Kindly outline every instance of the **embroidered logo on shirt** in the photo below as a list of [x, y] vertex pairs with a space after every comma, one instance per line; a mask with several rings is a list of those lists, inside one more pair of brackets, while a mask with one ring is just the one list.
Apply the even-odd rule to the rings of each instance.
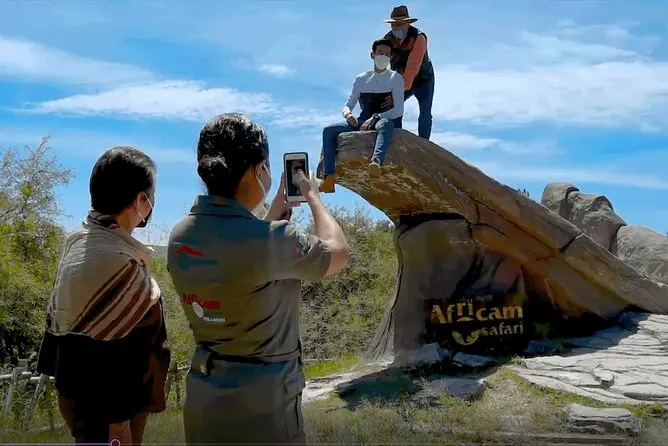
[[202, 318], [204, 314], [204, 311], [202, 307], [196, 302], [192, 302], [191, 306], [195, 314], [200, 318]]
[[200, 299], [196, 294], [183, 294], [183, 303], [186, 305], [190, 305], [194, 313], [198, 318], [208, 322], [224, 323], [226, 320], [220, 313], [220, 302], [216, 300], [212, 300], [208, 301]]
[[197, 266], [211, 266], [219, 264], [214, 260], [204, 258], [204, 253], [190, 246], [184, 244], [178, 247], [176, 251], [176, 261], [179, 268], [183, 270], [189, 269], [190, 267]]
[[202, 257], [204, 256], [202, 252], [198, 250], [187, 245], [182, 245], [176, 250], [176, 254], [180, 254], [184, 253], [193, 256], [198, 257]]

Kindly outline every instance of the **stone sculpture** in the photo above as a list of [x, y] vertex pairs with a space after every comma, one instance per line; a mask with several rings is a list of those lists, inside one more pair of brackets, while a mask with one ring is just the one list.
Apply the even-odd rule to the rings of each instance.
[[[627, 226], [613, 211], [607, 198], [581, 194], [574, 185], [549, 185], [543, 196], [543, 205], [517, 191], [499, 183], [443, 148], [406, 131], [395, 132], [381, 178], [369, 178], [366, 167], [374, 142], [374, 132], [343, 133], [338, 139], [337, 182], [358, 194], [389, 217], [396, 226], [395, 241], [399, 263], [396, 289], [368, 352], [369, 360], [393, 353], [398, 361], [406, 359], [423, 344], [436, 341], [453, 350], [486, 354], [523, 351], [530, 339], [543, 338], [558, 334], [579, 335], [602, 327], [624, 310], [639, 309], [654, 313], [668, 312], [668, 287], [658, 282], [666, 271], [667, 248], [665, 238], [658, 249], [656, 237], [643, 228]], [[657, 260], [648, 264], [639, 259], [649, 251]], [[641, 242], [645, 248], [635, 248]]]

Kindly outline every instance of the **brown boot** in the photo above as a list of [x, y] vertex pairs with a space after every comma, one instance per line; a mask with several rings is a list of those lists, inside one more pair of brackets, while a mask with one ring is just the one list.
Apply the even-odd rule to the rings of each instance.
[[368, 170], [369, 174], [373, 177], [380, 177], [381, 175], [381, 168], [380, 164], [377, 159], [372, 159], [368, 166]]
[[334, 193], [335, 191], [335, 181], [334, 183], [335, 177], [333, 176], [327, 176], [323, 181], [320, 186], [320, 191], [324, 193]]

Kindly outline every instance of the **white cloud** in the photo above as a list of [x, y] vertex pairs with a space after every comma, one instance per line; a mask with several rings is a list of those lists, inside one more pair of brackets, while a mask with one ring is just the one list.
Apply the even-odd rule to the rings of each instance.
[[556, 28], [553, 32], [555, 35], [567, 37], [580, 37], [592, 33], [605, 36], [605, 37], [617, 39], [618, 38], [625, 39], [631, 36], [627, 28], [621, 24], [617, 23], [611, 24], [602, 24], [578, 25], [574, 20], [564, 20], [557, 23]]
[[528, 45], [530, 50], [529, 54], [534, 58], [533, 62], [538, 63], [553, 62], [562, 63], [567, 60], [570, 63], [589, 63], [631, 58], [636, 58], [640, 55], [635, 51], [623, 49], [604, 44], [579, 42], [548, 35], [542, 35], [526, 32], [520, 32], [520, 39]]
[[588, 168], [563, 166], [557, 167], [546, 167], [542, 165], [511, 165], [495, 162], [482, 162], [471, 163], [493, 178], [503, 181], [511, 180], [534, 181], [543, 184], [551, 182], [567, 182], [576, 183], [581, 182], [632, 187], [642, 189], [668, 190], [668, 180], [659, 176], [649, 175], [642, 173], [624, 172], [612, 170], [603, 170], [599, 168]]
[[259, 62], [246, 59], [233, 61], [232, 65], [241, 69], [248, 70], [252, 70], [271, 76], [280, 78], [287, 77], [291, 77], [296, 74], [297, 70], [286, 65], [277, 63]]
[[555, 36], [571, 39], [587, 40], [606, 43], [612, 45], [630, 47], [641, 53], [650, 53], [659, 46], [661, 42], [661, 37], [654, 35], [639, 35], [633, 34], [630, 30], [640, 24], [628, 21], [615, 23], [580, 25], [571, 21], [566, 21], [559, 24], [551, 34]]
[[[544, 141], [536, 141], [520, 143], [496, 138], [482, 137], [466, 133], [456, 132], [432, 132], [430, 140], [448, 149], [456, 152], [463, 151], [468, 152], [489, 150], [518, 155], [536, 155], [541, 156], [554, 154], [558, 151], [554, 144]], [[416, 130], [409, 130], [416, 133]]]
[[[446, 66], [437, 70], [437, 83], [432, 113], [436, 119], [466, 121], [474, 124], [497, 125], [516, 125], [545, 122], [608, 127], [623, 125], [637, 127], [665, 127], [668, 123], [668, 63], [633, 61], [629, 62], [607, 62], [591, 65], [564, 63], [556, 66], [528, 68], [524, 70], [508, 69], [477, 70], [464, 66]], [[417, 103], [411, 100], [407, 102], [406, 115], [413, 118], [417, 116]]]
[[286, 128], [309, 127], [314, 127], [320, 130], [325, 126], [342, 121], [343, 119], [341, 113], [337, 111], [339, 107], [334, 107], [334, 111], [329, 110], [325, 111], [318, 109], [309, 109], [291, 105], [285, 105], [277, 108], [271, 119], [272, 124], [278, 126]]
[[[638, 37], [623, 32], [624, 28], [619, 25], [583, 27], [566, 24], [554, 31], [543, 34], [519, 32], [518, 43], [492, 45], [490, 50], [476, 54], [474, 59], [461, 63], [437, 67], [436, 84], [433, 112], [435, 119], [468, 121], [475, 124], [496, 125], [520, 125], [543, 122], [601, 127], [626, 126], [644, 129], [665, 127], [668, 123], [668, 61], [653, 59], [646, 54], [647, 43], [656, 40], [652, 37]], [[410, 117], [417, 116], [416, 101], [408, 101], [406, 114]]]
[[165, 81], [157, 83], [116, 87], [98, 94], [81, 94], [33, 105], [30, 110], [40, 113], [63, 113], [83, 115], [119, 115], [172, 118], [187, 120], [203, 120], [220, 113], [237, 111], [252, 114], [264, 114], [272, 112], [277, 105], [269, 94], [247, 93], [230, 88], [207, 88], [203, 83], [191, 81]]
[[106, 85], [123, 83], [144, 82], [156, 79], [155, 75], [149, 71], [132, 65], [102, 61], [78, 56], [56, 48], [24, 40], [0, 37], [0, 76], [24, 79], [65, 83], [96, 85]]
[[36, 113], [59, 113], [84, 116], [91, 115], [112, 116], [116, 115], [202, 121], [223, 112], [242, 112], [255, 117], [260, 117], [266, 122], [286, 128], [315, 127], [321, 128], [325, 125], [342, 120], [340, 114], [324, 112], [317, 109], [307, 109], [298, 106], [281, 104], [271, 94], [244, 92], [225, 87], [216, 87], [208, 88], [204, 83], [191, 81], [164, 81], [156, 83], [116, 87], [98, 94], [81, 94], [36, 104], [29, 104], [26, 110]]
[[[624, 126], [645, 129], [665, 128], [668, 123], [668, 62], [653, 59], [633, 49], [619, 46], [634, 39], [613, 26], [587, 29], [566, 23], [554, 30], [543, 34], [519, 32], [516, 44], [490, 45], [491, 50], [477, 60], [437, 67], [437, 75], [433, 114], [436, 120], [464, 121], [473, 125], [516, 126], [537, 123], [573, 124], [600, 127]], [[330, 107], [306, 112], [297, 104], [282, 104], [270, 94], [245, 92], [227, 87], [209, 87], [197, 81], [172, 80], [130, 85], [117, 86], [97, 94], [82, 94], [32, 105], [31, 110], [47, 113], [118, 115], [200, 120], [221, 112], [235, 110], [262, 116], [281, 126], [321, 126], [340, 118]], [[86, 59], [87, 63], [69, 64], [78, 67], [79, 78], [91, 78], [107, 64]], [[293, 69], [284, 65], [262, 64], [252, 66], [274, 75], [286, 75]], [[115, 75], [111, 72], [110, 79], [132, 79], [135, 73], [132, 68], [123, 66]], [[406, 104], [406, 120], [415, 119], [418, 114], [415, 99]], [[575, 41], [586, 34], [596, 41]], [[54, 77], [58, 70], [52, 69]], [[52, 65], [59, 66], [54, 59]]]
[[263, 73], [278, 77], [286, 77], [293, 76], [297, 71], [285, 65], [279, 64], [264, 63], [257, 66], [257, 70]]

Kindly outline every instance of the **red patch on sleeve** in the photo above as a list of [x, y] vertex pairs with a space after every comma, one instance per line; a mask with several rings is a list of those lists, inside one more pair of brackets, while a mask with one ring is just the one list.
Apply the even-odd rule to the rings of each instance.
[[180, 254], [183, 253], [197, 257], [203, 257], [203, 253], [202, 252], [191, 247], [186, 245], [182, 245], [176, 250], [176, 254]]

